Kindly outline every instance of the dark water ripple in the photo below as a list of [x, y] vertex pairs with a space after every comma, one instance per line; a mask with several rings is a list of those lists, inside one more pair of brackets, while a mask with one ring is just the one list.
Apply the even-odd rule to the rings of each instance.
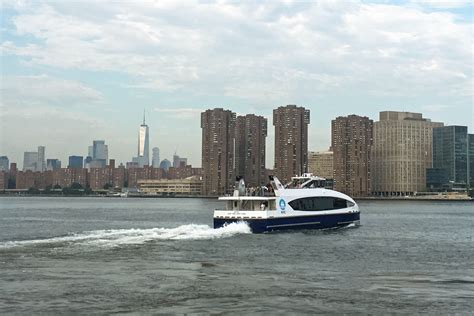
[[311, 314], [318, 313], [385, 314], [389, 313], [468, 314], [474, 310], [474, 209], [472, 203], [426, 202], [361, 202], [362, 222], [361, 227], [322, 231], [308, 231], [259, 235], [248, 234], [244, 225], [224, 231], [215, 231], [208, 227], [212, 221], [212, 210], [220, 205], [214, 200], [180, 199], [18, 198], [0, 198], [0, 313], [153, 313], [168, 313]]

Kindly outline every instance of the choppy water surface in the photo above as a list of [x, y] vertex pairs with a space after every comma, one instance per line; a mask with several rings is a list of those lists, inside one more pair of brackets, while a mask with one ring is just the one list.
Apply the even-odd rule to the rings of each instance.
[[474, 204], [466, 202], [360, 202], [362, 226], [335, 230], [291, 232], [255, 235], [242, 223], [216, 230], [212, 229], [212, 210], [220, 205], [217, 201], [201, 199], [117, 199], [95, 198], [7, 198], [0, 198], [0, 313], [126, 313], [130, 312], [195, 313], [394, 313], [471, 313], [474, 307]]

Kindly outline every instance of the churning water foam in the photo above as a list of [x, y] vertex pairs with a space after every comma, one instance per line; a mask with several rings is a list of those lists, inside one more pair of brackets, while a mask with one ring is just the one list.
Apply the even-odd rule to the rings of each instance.
[[17, 241], [11, 241], [0, 243], [0, 248], [9, 248], [21, 246], [42, 245], [52, 244], [93, 245], [111, 247], [130, 244], [142, 244], [149, 241], [158, 240], [200, 240], [224, 238], [242, 234], [251, 234], [250, 227], [243, 221], [238, 223], [232, 223], [226, 226], [220, 228], [214, 229], [207, 225], [188, 224], [173, 228], [130, 229], [98, 230], [72, 234], [65, 236], [40, 239]]

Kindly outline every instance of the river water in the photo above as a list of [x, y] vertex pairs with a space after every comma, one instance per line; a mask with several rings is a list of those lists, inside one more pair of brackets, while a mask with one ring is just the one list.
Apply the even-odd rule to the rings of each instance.
[[474, 309], [474, 204], [469, 202], [360, 201], [361, 226], [321, 231], [305, 231], [251, 235], [246, 224], [237, 224], [217, 230], [212, 229], [212, 210], [221, 206], [218, 201], [206, 199], [58, 198], [1, 197], [0, 202], [0, 314], [9, 313], [214, 313], [268, 314], [359, 313], [385, 314], [390, 313], [470, 314]]

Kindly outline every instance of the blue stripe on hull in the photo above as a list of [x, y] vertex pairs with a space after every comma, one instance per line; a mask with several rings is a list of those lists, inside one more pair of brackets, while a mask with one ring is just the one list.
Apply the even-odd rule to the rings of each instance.
[[347, 225], [353, 222], [360, 220], [360, 213], [346, 213], [344, 214], [316, 215], [314, 216], [287, 217], [283, 218], [255, 219], [232, 219], [214, 218], [214, 228], [218, 228], [231, 223], [244, 221], [248, 223], [253, 233], [260, 233], [281, 230], [308, 229], [318, 229], [333, 228]]

